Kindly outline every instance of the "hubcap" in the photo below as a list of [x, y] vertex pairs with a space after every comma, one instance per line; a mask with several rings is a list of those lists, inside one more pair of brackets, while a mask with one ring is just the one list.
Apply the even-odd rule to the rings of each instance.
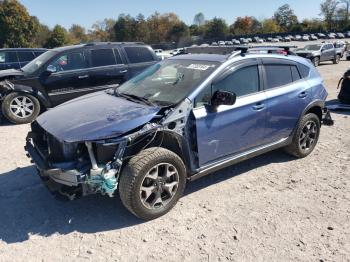
[[165, 206], [172, 200], [176, 193], [178, 189], [179, 179], [179, 175], [177, 170], [172, 164], [166, 163], [162, 163], [155, 166], [148, 171], [141, 185], [140, 191], [140, 195], [141, 201], [144, 206], [149, 209], [156, 209]]
[[299, 139], [299, 144], [300, 148], [304, 151], [309, 151], [314, 145], [317, 138], [318, 133], [318, 129], [316, 123], [312, 121], [308, 121], [304, 126], [301, 132]]
[[33, 114], [34, 110], [34, 105], [33, 101], [29, 98], [25, 96], [16, 96], [10, 103], [10, 109], [13, 114], [17, 117], [21, 118], [25, 118], [29, 117]]

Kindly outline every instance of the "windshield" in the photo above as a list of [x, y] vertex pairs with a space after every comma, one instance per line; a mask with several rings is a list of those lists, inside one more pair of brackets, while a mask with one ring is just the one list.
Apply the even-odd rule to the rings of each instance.
[[47, 51], [33, 60], [22, 68], [23, 71], [28, 74], [32, 74], [50, 59], [55, 55], [58, 53], [54, 51]]
[[315, 51], [317, 51], [321, 49], [322, 45], [309, 45], [305, 46], [302, 50]]
[[177, 60], [166, 60], [152, 66], [144, 71], [139, 75], [133, 78], [119, 87], [117, 92], [123, 95], [127, 95], [136, 96], [143, 99], [147, 99], [149, 102], [161, 105], [170, 105], [178, 103], [186, 97], [200, 84], [215, 70], [218, 65], [217, 62], [200, 61], [190, 60]]

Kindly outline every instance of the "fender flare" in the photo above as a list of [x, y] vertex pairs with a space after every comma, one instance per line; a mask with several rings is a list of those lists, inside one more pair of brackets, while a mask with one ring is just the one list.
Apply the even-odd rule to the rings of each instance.
[[40, 104], [44, 106], [45, 108], [49, 108], [51, 107], [51, 103], [47, 96], [43, 93], [40, 91], [29, 86], [13, 84], [12, 86], [11, 84], [11, 88], [7, 87], [3, 87], [0, 91], [3, 95], [3, 97], [4, 97], [10, 93], [12, 92], [16, 92], [25, 94], [29, 94], [35, 97], [39, 100]]

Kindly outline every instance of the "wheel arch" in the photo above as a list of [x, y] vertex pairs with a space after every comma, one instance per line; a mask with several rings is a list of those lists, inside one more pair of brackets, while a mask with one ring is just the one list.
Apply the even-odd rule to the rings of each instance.
[[51, 107], [51, 103], [45, 94], [44, 94], [40, 91], [33, 88], [29, 86], [21, 85], [14, 85], [12, 89], [7, 90], [7, 92], [3, 93], [3, 97], [13, 92], [19, 93], [22, 94], [28, 94], [33, 96], [38, 99], [39, 103], [40, 103], [41, 109], [46, 109]]

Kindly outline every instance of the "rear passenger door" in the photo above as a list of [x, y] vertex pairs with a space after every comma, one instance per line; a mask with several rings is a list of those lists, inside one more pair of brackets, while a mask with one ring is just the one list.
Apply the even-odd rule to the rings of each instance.
[[19, 69], [20, 67], [17, 56], [17, 53], [14, 51], [0, 51], [0, 70], [13, 69]]
[[129, 77], [131, 78], [137, 75], [150, 66], [158, 62], [158, 58], [154, 55], [150, 48], [146, 46], [125, 46], [127, 47], [123, 47], [123, 51], [125, 54], [127, 58], [129, 66]]
[[27, 64], [35, 58], [35, 56], [33, 52], [31, 51], [17, 51], [17, 53], [20, 65], [21, 68]]
[[268, 143], [276, 142], [289, 137], [297, 124], [303, 111], [311, 101], [311, 88], [307, 81], [302, 76], [299, 71], [299, 64], [279, 59], [268, 58], [263, 59], [264, 69], [264, 86], [267, 102], [267, 132], [265, 141]]
[[90, 49], [90, 59], [89, 80], [90, 86], [93, 90], [91, 91], [96, 91], [105, 89], [117, 86], [121, 84], [127, 80], [128, 69], [121, 59], [118, 49], [107, 48], [102, 49]]

